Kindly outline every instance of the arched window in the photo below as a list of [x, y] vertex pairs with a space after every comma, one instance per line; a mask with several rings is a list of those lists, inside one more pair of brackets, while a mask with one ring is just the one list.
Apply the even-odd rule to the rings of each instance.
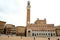
[[35, 35], [36, 37], [36, 34]]
[[51, 36], [54, 36], [52, 34], [51, 32]]
[[34, 36], [34, 33], [32, 33], [32, 36]]
[[38, 32], [37, 35], [38, 37]]
[[47, 34], [50, 36], [50, 33]]

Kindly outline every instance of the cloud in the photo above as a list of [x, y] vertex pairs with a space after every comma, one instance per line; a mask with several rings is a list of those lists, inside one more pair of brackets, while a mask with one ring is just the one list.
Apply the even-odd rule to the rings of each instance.
[[0, 12], [8, 13], [12, 13], [17, 11], [17, 9], [16, 0], [0, 0]]

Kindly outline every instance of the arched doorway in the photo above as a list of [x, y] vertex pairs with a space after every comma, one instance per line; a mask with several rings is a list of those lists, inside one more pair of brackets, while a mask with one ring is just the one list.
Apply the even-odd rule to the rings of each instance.
[[4, 34], [6, 34], [6, 28], [4, 28]]
[[29, 29], [28, 34], [28, 36], [31, 36], [31, 31]]

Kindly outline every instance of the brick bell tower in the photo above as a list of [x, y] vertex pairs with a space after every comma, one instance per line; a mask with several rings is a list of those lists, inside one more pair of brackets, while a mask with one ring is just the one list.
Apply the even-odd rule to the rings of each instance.
[[28, 1], [27, 6], [27, 25], [31, 24], [30, 23], [30, 9], [31, 5], [30, 7], [30, 1]]

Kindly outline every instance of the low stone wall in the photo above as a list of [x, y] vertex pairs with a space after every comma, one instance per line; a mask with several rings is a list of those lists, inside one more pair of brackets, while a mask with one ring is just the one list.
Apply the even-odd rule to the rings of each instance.
[[0, 36], [0, 40], [60, 40], [60, 37], [49, 37], [51, 38], [43, 37], [27, 37], [15, 36]]

